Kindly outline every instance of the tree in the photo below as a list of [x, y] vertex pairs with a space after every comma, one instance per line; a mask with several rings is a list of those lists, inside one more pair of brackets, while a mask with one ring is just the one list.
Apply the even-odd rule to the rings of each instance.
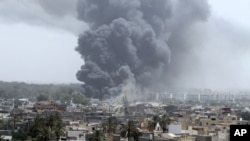
[[153, 132], [153, 131], [155, 127], [155, 126], [152, 120], [151, 119], [147, 121], [147, 127], [148, 131]]
[[104, 141], [104, 136], [101, 132], [100, 130], [96, 130], [93, 134], [93, 135], [90, 139], [90, 141]]
[[170, 120], [168, 115], [164, 114], [164, 115], [160, 117], [159, 122], [159, 123], [163, 130], [163, 132], [166, 132], [167, 130], [166, 126], [170, 124]]
[[148, 121], [147, 125], [148, 123], [148, 130], [152, 132], [155, 128], [157, 124], [160, 120], [159, 116], [155, 115], [149, 120]]
[[116, 118], [111, 116], [112, 117], [108, 117], [103, 125], [104, 131], [105, 132], [109, 134], [107, 135], [109, 135], [115, 132], [116, 128], [117, 119]]
[[13, 141], [26, 141], [26, 140], [28, 136], [27, 132], [23, 130], [18, 130], [18, 131], [13, 133], [12, 136]]
[[59, 139], [62, 134], [63, 136], [64, 132], [64, 125], [61, 117], [59, 113], [55, 113], [55, 114], [50, 116], [50, 121], [52, 118], [52, 122], [50, 127], [51, 127], [55, 134], [57, 140], [58, 139]]
[[239, 115], [241, 116], [243, 120], [250, 120], [250, 112], [243, 112]]
[[69, 104], [71, 99], [71, 95], [66, 93], [62, 94], [60, 97], [60, 101], [63, 103], [68, 103]]
[[13, 130], [15, 130], [16, 124], [16, 122], [20, 120], [20, 116], [21, 116], [23, 111], [22, 110], [18, 108], [15, 108], [11, 110], [10, 115], [12, 117], [11, 122], [13, 122]]
[[55, 133], [51, 128], [46, 126], [47, 127], [41, 127], [43, 128], [39, 129], [39, 132], [36, 138], [37, 141], [51, 141], [56, 139]]
[[73, 103], [86, 105], [87, 103], [88, 105], [89, 99], [85, 97], [85, 95], [79, 92], [73, 91], [75, 92], [73, 92], [69, 94], [65, 93], [60, 96], [60, 98], [61, 102], [66, 103], [68, 103], [69, 104], [72, 99], [73, 101]]
[[42, 94], [41, 94], [37, 96], [37, 101], [47, 101], [48, 99], [48, 97], [46, 95]]
[[73, 102], [77, 104], [83, 104], [84, 105], [88, 104], [89, 100], [89, 99], [86, 98], [85, 95], [79, 92], [73, 92], [72, 94]]
[[128, 138], [128, 141], [133, 138], [135, 140], [133, 141], [137, 141], [139, 140], [139, 136], [141, 135], [136, 127], [135, 123], [133, 122], [135, 121], [129, 120], [125, 126], [124, 124], [121, 130], [121, 137], [125, 137]]
[[64, 134], [64, 126], [60, 115], [58, 114], [60, 113], [54, 113], [56, 114], [46, 115], [43, 117], [42, 117], [39, 115], [37, 115], [37, 116], [32, 124], [31, 128], [30, 129], [30, 134], [32, 138], [35, 138], [40, 141], [47, 140], [55, 140], [59, 139], [60, 136]]
[[37, 115], [31, 125], [31, 127], [29, 133], [32, 138], [36, 138], [40, 131], [39, 129], [44, 127], [45, 126], [44, 119], [39, 115]]
[[14, 101], [14, 105], [17, 109], [18, 106], [22, 106], [22, 102], [17, 99], [15, 99]]

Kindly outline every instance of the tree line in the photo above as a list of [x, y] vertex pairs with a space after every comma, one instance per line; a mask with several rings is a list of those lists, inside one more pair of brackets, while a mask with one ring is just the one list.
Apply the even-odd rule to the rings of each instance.
[[74, 103], [81, 104], [85, 104], [89, 101], [88, 100], [81, 92], [81, 85], [79, 84], [29, 84], [21, 82], [6, 82], [0, 81], [0, 98], [6, 99], [13, 98], [17, 99], [22, 98], [27, 98], [40, 101], [41, 100], [47, 100], [49, 97], [54, 100], [60, 100], [67, 103], [72, 99]]

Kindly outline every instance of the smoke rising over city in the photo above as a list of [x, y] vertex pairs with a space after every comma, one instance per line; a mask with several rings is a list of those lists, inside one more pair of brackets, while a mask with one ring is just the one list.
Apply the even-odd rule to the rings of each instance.
[[[249, 64], [250, 56], [249, 41], [250, 35], [250, 22], [247, 13], [249, 2], [245, 0], [236, 1], [198, 0], [35, 0], [0, 0], [0, 43], [0, 61], [1, 71], [0, 70], [1, 81], [21, 81], [39, 83], [82, 83], [86, 94], [92, 97], [106, 97], [129, 93], [135, 94], [165, 91], [174, 88], [203, 88], [224, 90], [237, 89], [249, 89], [250, 77], [250, 68]], [[78, 71], [77, 80], [74, 74]]]
[[95, 97], [115, 96], [125, 91], [129, 93], [141, 91], [158, 91], [164, 87], [172, 87], [172, 76], [176, 74], [188, 54], [190, 47], [186, 44], [189, 34], [187, 29], [195, 23], [205, 21], [209, 15], [209, 7], [207, 1], [193, 0], [180, 1], [162, 0], [136, 0], [132, 1], [120, 0], [79, 0], [77, 6], [78, 15], [80, 19], [89, 24], [89, 29], [79, 37], [77, 50], [81, 55], [85, 62], [81, 69], [77, 74], [77, 78], [84, 83], [85, 94]]

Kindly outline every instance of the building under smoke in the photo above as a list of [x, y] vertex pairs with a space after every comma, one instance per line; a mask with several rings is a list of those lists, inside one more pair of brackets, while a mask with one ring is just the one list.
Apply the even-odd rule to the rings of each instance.
[[91, 97], [104, 98], [121, 94], [130, 94], [136, 98], [135, 94], [141, 94], [150, 91], [158, 91], [174, 86], [173, 82], [183, 61], [188, 54], [188, 46], [185, 44], [188, 36], [190, 36], [186, 31], [189, 26], [197, 22], [205, 20], [209, 13], [209, 7], [206, 0], [116, 0], [79, 0], [77, 4], [77, 10], [79, 19], [85, 22], [89, 25], [89, 29], [80, 36], [78, 41], [78, 45], [76, 49], [81, 55], [85, 62], [81, 68], [77, 73], [77, 79], [85, 83], [83, 86], [85, 94]]

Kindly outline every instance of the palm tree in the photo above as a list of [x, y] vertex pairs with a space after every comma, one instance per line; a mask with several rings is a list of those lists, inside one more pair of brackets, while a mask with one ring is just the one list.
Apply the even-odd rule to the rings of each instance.
[[55, 134], [56, 138], [58, 138], [63, 134], [64, 134], [63, 126], [64, 128], [63, 122], [59, 114], [57, 113], [51, 115], [45, 120], [47, 120], [46, 122], [46, 126], [50, 128]]
[[159, 116], [155, 116], [157, 115], [154, 116], [150, 119], [149, 119], [147, 123], [148, 125], [148, 130], [152, 132], [155, 128], [157, 124], [160, 120]]
[[147, 121], [147, 127], [148, 131], [153, 132], [153, 131], [155, 127], [155, 126], [152, 120], [151, 119]]
[[59, 139], [61, 135], [64, 135], [65, 131], [64, 133], [65, 129], [64, 131], [64, 126], [62, 122], [58, 122], [55, 124], [55, 128], [54, 126], [53, 130], [55, 134], [57, 139]]
[[110, 134], [114, 133], [116, 129], [116, 123], [117, 119], [114, 117], [111, 117], [107, 118], [107, 119], [103, 125], [104, 129], [104, 132], [108, 133], [109, 137], [110, 135]]
[[60, 113], [56, 113], [51, 115], [47, 118], [47, 126], [51, 128], [55, 134], [58, 139], [63, 133], [64, 135], [64, 132], [63, 127], [64, 127], [62, 119], [59, 114]]
[[162, 126], [163, 132], [166, 132], [167, 128], [166, 129], [166, 125], [169, 125], [170, 124], [170, 120], [168, 115], [164, 114], [164, 115], [160, 117], [160, 121], [159, 121], [161, 128]]
[[[46, 136], [50, 137], [48, 139], [53, 135], [53, 139], [59, 139], [60, 136], [64, 134], [64, 126], [61, 118], [59, 114], [58, 113], [47, 116], [43, 117], [40, 117], [40, 115], [37, 115], [32, 124], [30, 129], [30, 133], [31, 137], [36, 138], [37, 138], [42, 141], [43, 140], [47, 139]], [[47, 132], [50, 131], [51, 133], [51, 134]]]
[[50, 117], [45, 118], [46, 126], [48, 127], [52, 127], [50, 128], [54, 127], [54, 125], [55, 117], [52, 115], [48, 116]]
[[36, 138], [37, 141], [49, 141], [56, 140], [56, 137], [54, 131], [49, 127], [42, 127], [44, 128], [40, 129], [38, 134]]
[[29, 132], [31, 136], [31, 137], [35, 138], [38, 134], [40, 131], [38, 130], [42, 128], [45, 127], [45, 123], [43, 118], [41, 117], [39, 116], [41, 115], [37, 115], [34, 120], [31, 124], [30, 132]]
[[26, 130], [19, 129], [17, 132], [13, 132], [12, 137], [13, 140], [16, 141], [26, 141], [28, 136], [27, 132], [26, 131]]
[[22, 110], [16, 107], [10, 112], [10, 114], [12, 118], [13, 125], [13, 129], [11, 130], [15, 130], [16, 126], [16, 122], [21, 119], [20, 118], [20, 117], [22, 114]]
[[121, 130], [121, 137], [125, 137], [128, 138], [128, 141], [133, 138], [135, 140], [133, 141], [138, 141], [140, 134], [137, 128], [136, 127], [135, 123], [133, 122], [135, 121], [129, 120], [125, 126], [124, 124]]
[[141, 136], [141, 134], [137, 128], [136, 130], [132, 132], [132, 136], [134, 140], [134, 141], [138, 141], [139, 140], [139, 136]]
[[96, 130], [93, 135], [90, 139], [90, 141], [103, 141], [104, 139], [104, 137], [100, 130]]

